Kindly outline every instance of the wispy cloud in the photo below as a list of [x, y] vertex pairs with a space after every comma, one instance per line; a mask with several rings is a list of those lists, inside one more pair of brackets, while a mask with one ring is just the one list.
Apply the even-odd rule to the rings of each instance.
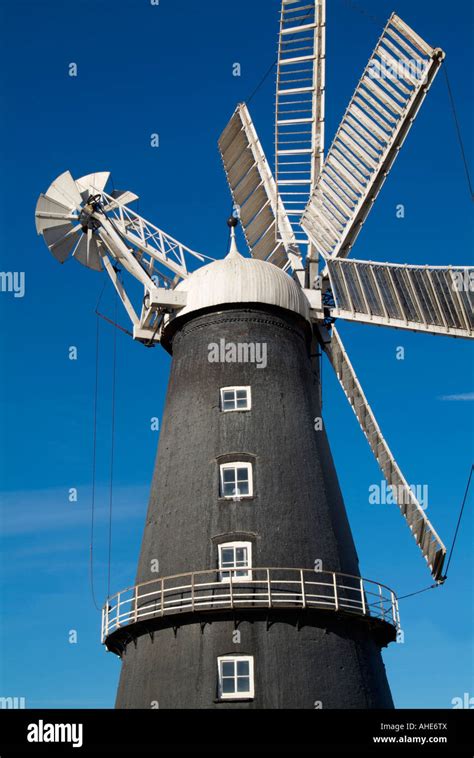
[[467, 393], [463, 393], [450, 395], [441, 396], [439, 399], [443, 401], [474, 401], [474, 392]]
[[[0, 529], [3, 537], [18, 535], [35, 534], [39, 532], [56, 532], [88, 525], [91, 518], [91, 506], [89, 494], [80, 493], [78, 502], [69, 503], [67, 490], [52, 489], [48, 490], [8, 492], [1, 495]], [[118, 521], [131, 520], [144, 517], [149, 495], [149, 486], [137, 486], [135, 487], [116, 487], [114, 493], [113, 520]], [[108, 520], [108, 495], [106, 489], [98, 488], [96, 495], [96, 522], [100, 523]]]

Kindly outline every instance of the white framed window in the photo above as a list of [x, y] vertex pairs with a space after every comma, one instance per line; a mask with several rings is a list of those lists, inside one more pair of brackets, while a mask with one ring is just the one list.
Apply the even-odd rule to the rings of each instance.
[[[249, 542], [234, 542], [230, 543], [224, 543], [219, 545], [219, 565], [220, 573], [219, 578], [221, 582], [235, 582], [250, 581], [252, 578], [251, 566], [252, 568], [252, 544]], [[231, 571], [228, 569], [239, 569], [235, 571]]]
[[253, 496], [253, 477], [252, 464], [247, 462], [231, 462], [220, 465], [220, 496], [229, 499], [237, 499]]
[[219, 698], [225, 700], [237, 700], [250, 698], [254, 698], [255, 691], [254, 680], [254, 656], [227, 655], [218, 658], [218, 686]]
[[251, 409], [251, 390], [250, 386], [245, 386], [243, 387], [229, 387], [221, 388], [221, 411], [226, 412], [247, 411]]

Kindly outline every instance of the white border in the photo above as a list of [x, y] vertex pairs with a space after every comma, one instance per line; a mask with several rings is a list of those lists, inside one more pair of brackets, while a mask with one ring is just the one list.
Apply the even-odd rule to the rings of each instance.
[[[219, 656], [217, 660], [218, 670], [219, 699], [224, 700], [239, 700], [253, 698], [255, 697], [254, 670], [254, 656], [238, 655], [227, 655], [225, 656]], [[249, 671], [250, 687], [249, 691], [236, 693], [222, 693], [222, 672], [221, 663], [228, 661], [242, 661], [244, 660], [249, 662]]]

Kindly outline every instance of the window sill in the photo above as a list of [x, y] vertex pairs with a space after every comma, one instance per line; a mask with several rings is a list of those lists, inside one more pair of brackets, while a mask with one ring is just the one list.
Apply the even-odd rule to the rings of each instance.
[[237, 409], [227, 410], [221, 409], [221, 413], [227, 415], [225, 414], [238, 413], [249, 413], [251, 412], [251, 408], [246, 408], [244, 409]]
[[255, 500], [256, 496], [254, 495], [250, 495], [246, 496], [242, 496], [238, 498], [232, 497], [219, 497], [218, 499], [218, 503], [236, 503], [238, 504], [242, 502], [250, 501]]
[[236, 698], [217, 698], [212, 701], [216, 704], [233, 703], [240, 703], [253, 702], [255, 698], [254, 697], [246, 696], [248, 697]]

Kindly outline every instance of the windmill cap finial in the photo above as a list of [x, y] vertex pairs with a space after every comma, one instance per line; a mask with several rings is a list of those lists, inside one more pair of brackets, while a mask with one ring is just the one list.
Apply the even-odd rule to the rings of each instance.
[[240, 255], [237, 247], [236, 236], [235, 232], [236, 228], [239, 224], [239, 220], [236, 216], [232, 216], [228, 219], [227, 224], [231, 233], [230, 249], [228, 254], [229, 256], [234, 255]]

